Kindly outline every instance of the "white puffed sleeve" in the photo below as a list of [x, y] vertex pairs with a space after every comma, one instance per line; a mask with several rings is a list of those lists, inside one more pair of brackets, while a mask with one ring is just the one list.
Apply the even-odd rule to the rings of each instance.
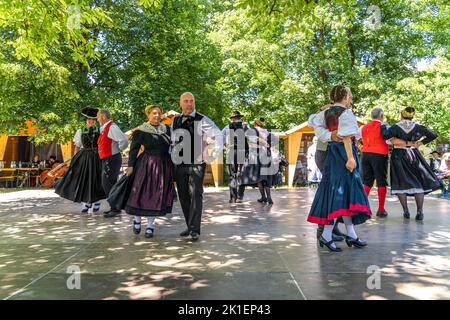
[[76, 132], [74, 137], [73, 140], [74, 143], [77, 147], [82, 148], [82, 130], [80, 129], [79, 128]]
[[319, 140], [323, 142], [327, 142], [331, 141], [331, 133], [326, 127], [324, 115], [325, 111], [321, 111], [321, 112], [314, 114], [311, 115], [308, 120], [308, 125], [314, 129], [315, 133]]
[[358, 136], [359, 134], [359, 129], [357, 124], [357, 120], [355, 116], [351, 110], [349, 109], [348, 109], [342, 113], [339, 118], [338, 133], [339, 137], [352, 136]]

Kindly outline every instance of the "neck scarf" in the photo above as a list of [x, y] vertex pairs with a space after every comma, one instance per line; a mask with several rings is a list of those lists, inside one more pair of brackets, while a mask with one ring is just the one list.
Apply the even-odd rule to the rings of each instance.
[[148, 122], [144, 122], [144, 123], [140, 125], [137, 129], [144, 132], [161, 135], [162, 134], [166, 134], [166, 127], [165, 125], [161, 123], [156, 127], [152, 125]]

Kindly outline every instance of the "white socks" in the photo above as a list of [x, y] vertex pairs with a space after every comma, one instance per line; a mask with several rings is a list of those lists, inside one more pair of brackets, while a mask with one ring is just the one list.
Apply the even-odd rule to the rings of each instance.
[[82, 202], [82, 210], [84, 210], [88, 209], [87, 213], [94, 213], [94, 208], [97, 212], [100, 208], [101, 203], [99, 202], [94, 203], [93, 205], [89, 203]]
[[[324, 225], [324, 229], [322, 235], [323, 238], [328, 242], [332, 240], [332, 233], [334, 225]], [[336, 246], [333, 242], [331, 245], [331, 247], [336, 248]], [[335, 222], [336, 224], [336, 220], [335, 218]]]
[[352, 222], [352, 218], [347, 216], [342, 216], [343, 220], [346, 227], [347, 233], [348, 236], [354, 239], [357, 239], [358, 237], [355, 231], [354, 226]]
[[[147, 217], [148, 222], [147, 227], [147, 228], [151, 228], [153, 229], [154, 222], [156, 217], [152, 216], [151, 216]], [[137, 223], [141, 223], [142, 219], [142, 217], [140, 216], [134, 216], [134, 221]]]
[[152, 216], [150, 216], [149, 215], [148, 220], [147, 228], [152, 228], [153, 230], [153, 225], [156, 217]]

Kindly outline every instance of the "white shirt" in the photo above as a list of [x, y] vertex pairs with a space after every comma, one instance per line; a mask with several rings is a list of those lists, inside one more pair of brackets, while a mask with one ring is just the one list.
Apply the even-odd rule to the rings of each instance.
[[[357, 120], [353, 113], [350, 109], [346, 109], [339, 117], [339, 124], [338, 126], [337, 135], [341, 137], [350, 136], [355, 136], [358, 140], [361, 136], [360, 131], [358, 127]], [[324, 110], [316, 114], [311, 115], [308, 121], [308, 125], [312, 127], [315, 131], [316, 136], [323, 142], [327, 142], [331, 141], [331, 133], [326, 126], [325, 117], [325, 110]], [[334, 105], [345, 107], [345, 106], [339, 103], [335, 103]]]
[[[126, 134], [122, 132], [122, 131], [114, 122], [109, 129], [107, 137], [113, 140], [113, 148], [115, 143], [114, 142], [116, 142], [119, 150], [121, 151], [125, 150], [128, 146], [128, 138]], [[113, 120], [109, 120], [109, 121], [100, 127], [100, 134], [104, 129], [104, 128]]]

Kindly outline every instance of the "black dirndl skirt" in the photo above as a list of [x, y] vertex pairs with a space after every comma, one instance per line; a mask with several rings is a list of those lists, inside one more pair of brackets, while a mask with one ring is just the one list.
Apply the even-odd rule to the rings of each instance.
[[265, 159], [264, 163], [261, 162], [260, 155], [255, 151], [254, 153], [250, 153], [250, 157], [244, 163], [238, 180], [240, 185], [251, 186], [255, 186], [261, 182], [264, 186], [268, 187], [272, 187], [275, 183], [274, 176], [278, 171], [278, 167], [276, 168], [270, 160]]
[[438, 189], [441, 188], [441, 184], [427, 162], [416, 148], [394, 148], [391, 155], [390, 171], [391, 187], [391, 194], [402, 194], [413, 195], [419, 193], [424, 193], [426, 194]]
[[164, 155], [157, 155], [144, 152], [139, 156], [138, 161], [134, 170], [134, 176], [129, 197], [125, 207], [126, 212], [131, 215], [142, 216], [163, 216], [172, 212], [174, 197], [173, 172], [173, 164], [170, 156]]
[[360, 163], [356, 147], [352, 144], [353, 155], [357, 164], [356, 168], [351, 172], [346, 168], [347, 156], [343, 142], [329, 142], [328, 146], [325, 166], [322, 178], [312, 204], [307, 221], [313, 223], [324, 225], [334, 224], [334, 218], [342, 223], [342, 216], [350, 216], [354, 225], [362, 224], [371, 217], [371, 212], [368, 199], [364, 190], [360, 174]]
[[55, 192], [63, 198], [76, 202], [94, 203], [106, 198], [107, 197], [102, 186], [102, 172], [101, 161], [98, 154], [97, 149], [82, 149], [72, 158], [68, 171], [60, 181], [58, 181], [55, 187]]

